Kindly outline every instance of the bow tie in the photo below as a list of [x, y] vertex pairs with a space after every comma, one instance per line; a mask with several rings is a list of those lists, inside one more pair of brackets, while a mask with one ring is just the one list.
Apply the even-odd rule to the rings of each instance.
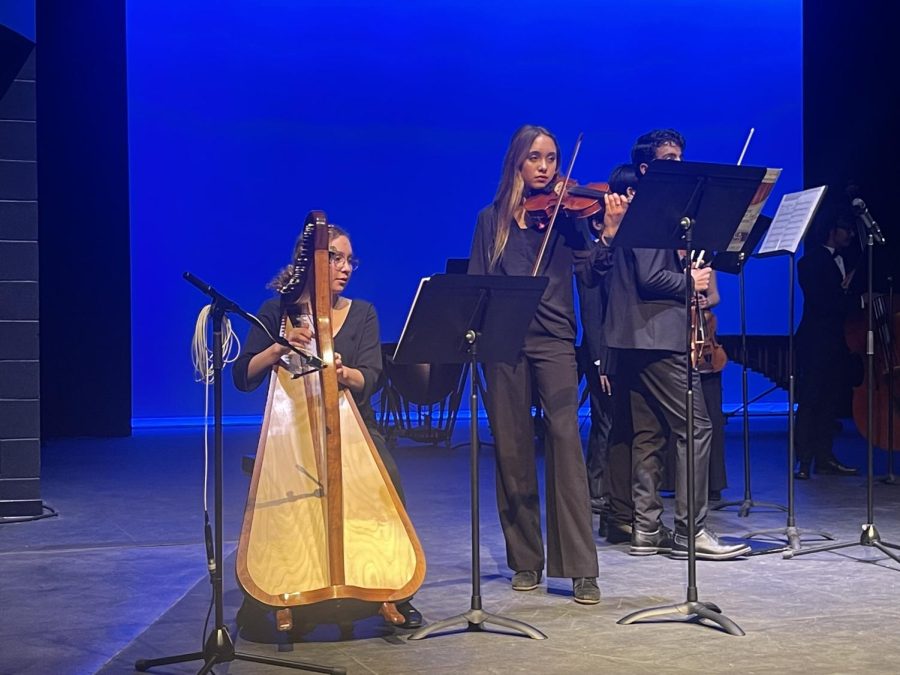
[[838, 250], [836, 249], [832, 252], [831, 257], [834, 259], [841, 257], [841, 252]]

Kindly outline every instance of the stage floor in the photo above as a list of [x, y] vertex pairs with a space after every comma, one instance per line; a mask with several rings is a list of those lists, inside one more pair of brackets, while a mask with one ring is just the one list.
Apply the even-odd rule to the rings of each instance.
[[[530, 593], [513, 593], [494, 501], [492, 447], [481, 452], [482, 592], [485, 610], [530, 623], [550, 638], [541, 642], [511, 634], [455, 632], [412, 642], [376, 617], [347, 626], [325, 625], [297, 631], [294, 642], [264, 643], [236, 637], [238, 651], [345, 667], [349, 673], [561, 673], [565, 672], [692, 673], [891, 673], [900, 671], [900, 566], [875, 548], [858, 546], [786, 560], [776, 553], [727, 562], [698, 562], [699, 600], [715, 603], [747, 633], [737, 638], [710, 627], [666, 619], [623, 627], [615, 621], [637, 609], [685, 600], [687, 565], [663, 556], [630, 557], [626, 545], [611, 545], [597, 538], [602, 602], [590, 608], [572, 602], [570, 579], [551, 579]], [[134, 660], [199, 650], [211, 592], [202, 541], [202, 432], [197, 429], [140, 431], [130, 439], [77, 439], [44, 444], [42, 497], [60, 516], [35, 522], [0, 525], [0, 674], [131, 673]], [[412, 518], [427, 555], [428, 574], [414, 602], [430, 622], [468, 610], [471, 592], [468, 445], [452, 449], [406, 444], [395, 450]], [[828, 530], [841, 541], [858, 541], [866, 515], [865, 477], [818, 476], [796, 484], [796, 518], [801, 531]], [[249, 480], [240, 469], [242, 454], [255, 451], [258, 427], [226, 428], [225, 617], [233, 636], [241, 596], [234, 579], [234, 551]], [[786, 418], [752, 419], [753, 499], [781, 503], [786, 502]], [[726, 537], [786, 524], [783, 512], [756, 508], [740, 519], [734, 509], [711, 512], [710, 527]], [[875, 485], [875, 521], [884, 541], [900, 544], [900, 486]], [[727, 425], [729, 484], [724, 500], [743, 498], [740, 420]], [[851, 427], [837, 438], [837, 454], [846, 463], [865, 468], [865, 443]], [[285, 670], [243, 661], [215, 667], [218, 673], [277, 673]], [[201, 662], [155, 668], [158, 673], [196, 673]], [[465, 420], [457, 428], [456, 441], [469, 437]], [[876, 450], [876, 471], [884, 471], [885, 453]], [[668, 524], [673, 501], [667, 500]]]

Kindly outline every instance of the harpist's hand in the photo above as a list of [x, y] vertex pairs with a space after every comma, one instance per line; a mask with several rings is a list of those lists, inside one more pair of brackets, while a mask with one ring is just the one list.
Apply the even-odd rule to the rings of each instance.
[[[291, 328], [286, 332], [285, 337], [290, 344], [301, 350], [309, 350], [313, 337], [313, 331], [307, 326], [302, 325], [295, 328]], [[282, 353], [288, 353], [290, 350], [286, 347], [281, 347]]]
[[345, 381], [346, 375], [344, 366], [343, 366], [341, 354], [337, 352], [334, 352], [334, 365], [337, 377], [339, 383], [346, 386], [347, 382]]

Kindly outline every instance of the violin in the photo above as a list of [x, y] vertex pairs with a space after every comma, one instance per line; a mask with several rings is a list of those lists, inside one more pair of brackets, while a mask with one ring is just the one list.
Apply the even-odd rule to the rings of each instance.
[[602, 215], [605, 209], [604, 197], [611, 192], [608, 183], [604, 182], [590, 183], [581, 187], [574, 179], [559, 179], [551, 186], [550, 190], [532, 195], [525, 200], [524, 205], [527, 221], [532, 225], [539, 227], [546, 226], [559, 204], [559, 208], [570, 218], [585, 218], [597, 215]]
[[692, 346], [692, 354], [693, 366], [699, 373], [715, 373], [723, 370], [728, 361], [727, 353], [722, 345], [717, 342], [716, 335], [717, 325], [715, 316], [710, 309], [701, 309], [695, 305], [692, 309], [692, 324], [694, 331]]
[[[727, 353], [724, 348], [716, 339], [717, 324], [715, 314], [709, 309], [700, 309], [700, 292], [695, 292], [691, 312], [691, 325], [692, 329], [691, 352], [692, 365], [699, 373], [716, 373], [723, 370], [728, 361]], [[698, 268], [703, 266], [704, 251], [701, 251], [695, 263]]]

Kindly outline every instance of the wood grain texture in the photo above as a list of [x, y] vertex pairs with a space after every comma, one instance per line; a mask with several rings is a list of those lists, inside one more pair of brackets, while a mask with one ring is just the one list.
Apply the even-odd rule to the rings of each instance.
[[[317, 397], [316, 375], [294, 379], [283, 369], [277, 369], [272, 378], [265, 418], [238, 550], [238, 579], [245, 590], [258, 601], [271, 606], [303, 605], [331, 599], [350, 598], [376, 602], [399, 600], [412, 596], [425, 578], [425, 559], [421, 545], [350, 395], [345, 390], [339, 393], [343, 487], [343, 557], [337, 561], [329, 547], [326, 523], [326, 493], [321, 458], [322, 426], [309, 399]], [[339, 563], [342, 578], [336, 581], [330, 570]]]

